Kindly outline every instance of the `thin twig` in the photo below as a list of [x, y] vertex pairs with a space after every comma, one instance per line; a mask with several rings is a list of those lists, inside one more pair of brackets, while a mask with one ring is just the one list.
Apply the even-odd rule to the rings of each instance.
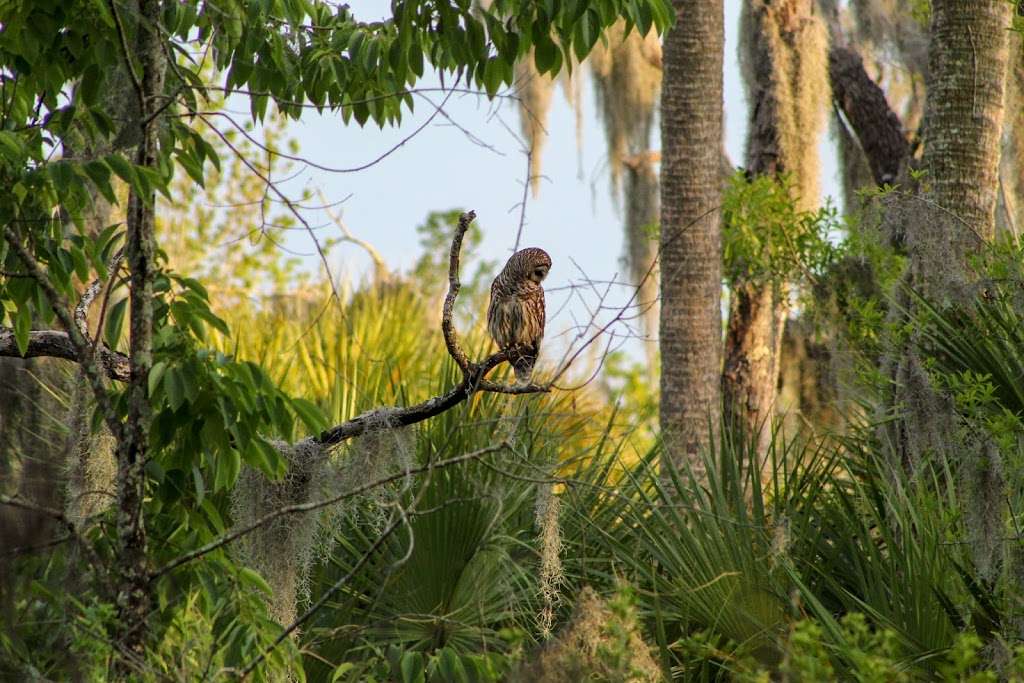
[[318, 190], [318, 195], [323, 203], [322, 209], [342, 233], [342, 240], [357, 245], [367, 252], [374, 264], [375, 272], [375, 277], [378, 282], [383, 282], [389, 279], [389, 272], [385, 261], [381, 254], [371, 243], [355, 236], [351, 231], [341, 216], [330, 210], [330, 206], [322, 190]]

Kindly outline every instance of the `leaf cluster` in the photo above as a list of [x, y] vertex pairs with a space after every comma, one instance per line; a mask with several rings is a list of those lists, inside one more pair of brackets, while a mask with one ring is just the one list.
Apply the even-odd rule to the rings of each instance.
[[792, 179], [787, 176], [778, 179], [768, 176], [749, 178], [741, 171], [731, 178], [729, 186], [723, 197], [723, 226], [722, 230], [724, 274], [727, 283], [743, 280], [777, 281], [781, 282], [812, 281], [823, 272], [834, 259], [835, 251], [832, 239], [840, 226], [836, 211], [829, 206], [817, 211], [799, 210], [794, 197]]

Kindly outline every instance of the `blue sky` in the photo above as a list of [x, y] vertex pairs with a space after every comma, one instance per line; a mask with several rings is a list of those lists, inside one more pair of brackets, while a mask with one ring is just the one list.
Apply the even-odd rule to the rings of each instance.
[[[322, 190], [330, 202], [345, 201], [337, 208], [354, 234], [373, 243], [393, 269], [411, 266], [420, 251], [415, 228], [430, 211], [460, 207], [474, 209], [485, 234], [481, 255], [502, 262], [510, 254], [518, 229], [526, 161], [519, 142], [509, 129], [519, 134], [519, 116], [511, 100], [492, 102], [481, 96], [453, 94], [443, 109], [458, 126], [440, 116], [383, 160], [359, 172], [330, 173], [308, 168], [290, 184]], [[582, 272], [596, 280], [608, 280], [621, 272], [622, 224], [609, 192], [604, 139], [589, 81], [582, 97], [583, 112], [582, 147], [577, 149], [575, 115], [559, 89], [554, 98], [548, 122], [549, 137], [543, 155], [541, 194], [527, 200], [523, 246], [541, 246], [551, 254], [554, 263], [547, 285], [551, 289], [579, 280]], [[337, 168], [358, 167], [376, 159], [413, 133], [435, 109], [419, 98], [414, 115], [407, 115], [400, 127], [380, 130], [373, 126], [344, 125], [339, 114], [308, 112], [290, 128], [303, 156], [319, 164]], [[727, 151], [734, 163], [742, 163], [747, 111], [736, 58], [736, 34], [740, 0], [726, 0], [725, 109]], [[355, 245], [341, 244], [335, 251], [330, 265], [335, 276], [358, 281], [369, 269], [369, 260]], [[837, 196], [835, 155], [830, 140], [823, 144], [823, 194]], [[358, 18], [370, 21], [387, 15], [387, 0], [360, 0], [351, 4]], [[549, 329], [562, 329], [587, 315], [585, 306], [577, 300], [549, 322]], [[313, 252], [312, 245], [299, 232], [288, 245], [299, 252]], [[557, 295], [549, 304], [549, 312], [561, 308]], [[310, 222], [326, 223], [326, 217], [313, 215]], [[435, 79], [428, 79], [422, 86], [439, 85]], [[440, 103], [441, 93], [431, 93], [435, 102]], [[316, 267], [316, 259], [309, 257], [310, 267]]]

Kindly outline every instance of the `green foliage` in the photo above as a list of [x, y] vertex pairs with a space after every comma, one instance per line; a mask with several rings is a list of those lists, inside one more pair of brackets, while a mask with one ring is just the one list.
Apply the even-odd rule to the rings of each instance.
[[779, 180], [766, 175], [748, 179], [743, 172], [736, 172], [723, 198], [723, 227], [722, 232], [725, 281], [747, 280], [812, 281], [822, 274], [834, 258], [835, 250], [829, 238], [840, 228], [834, 208], [827, 207], [815, 212], [798, 210], [793, 195], [792, 180], [787, 177]]
[[[216, 162], [206, 173], [202, 167], [175, 176], [169, 189], [175, 201], [159, 200], [157, 212], [157, 240], [169, 266], [205, 283], [223, 303], [234, 302], [240, 297], [264, 295], [308, 284], [309, 275], [300, 269], [300, 259], [283, 251], [281, 246], [289, 232], [301, 227], [296, 217], [269, 194], [264, 180], [252, 172], [247, 164], [255, 164], [266, 178], [285, 178], [295, 173], [294, 164], [280, 154], [294, 155], [298, 153], [297, 142], [286, 134], [287, 119], [275, 113], [269, 113], [258, 128], [249, 121], [235, 121], [225, 109], [224, 98], [212, 96], [204, 107], [206, 115], [183, 126], [182, 144], [205, 146], [207, 159]], [[317, 241], [328, 256], [337, 240], [321, 236]], [[211, 134], [208, 144], [201, 135], [215, 125], [223, 136]], [[205, 81], [216, 82], [217, 75], [206, 69], [202, 74]], [[180, 197], [194, 197], [183, 203]]]

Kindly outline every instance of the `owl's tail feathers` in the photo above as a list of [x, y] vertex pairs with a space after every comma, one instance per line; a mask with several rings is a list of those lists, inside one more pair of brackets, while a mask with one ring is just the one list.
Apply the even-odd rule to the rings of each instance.
[[514, 347], [508, 350], [509, 360], [513, 368], [518, 386], [524, 386], [530, 383], [533, 370], [536, 360], [536, 353], [533, 349], [524, 347]]

